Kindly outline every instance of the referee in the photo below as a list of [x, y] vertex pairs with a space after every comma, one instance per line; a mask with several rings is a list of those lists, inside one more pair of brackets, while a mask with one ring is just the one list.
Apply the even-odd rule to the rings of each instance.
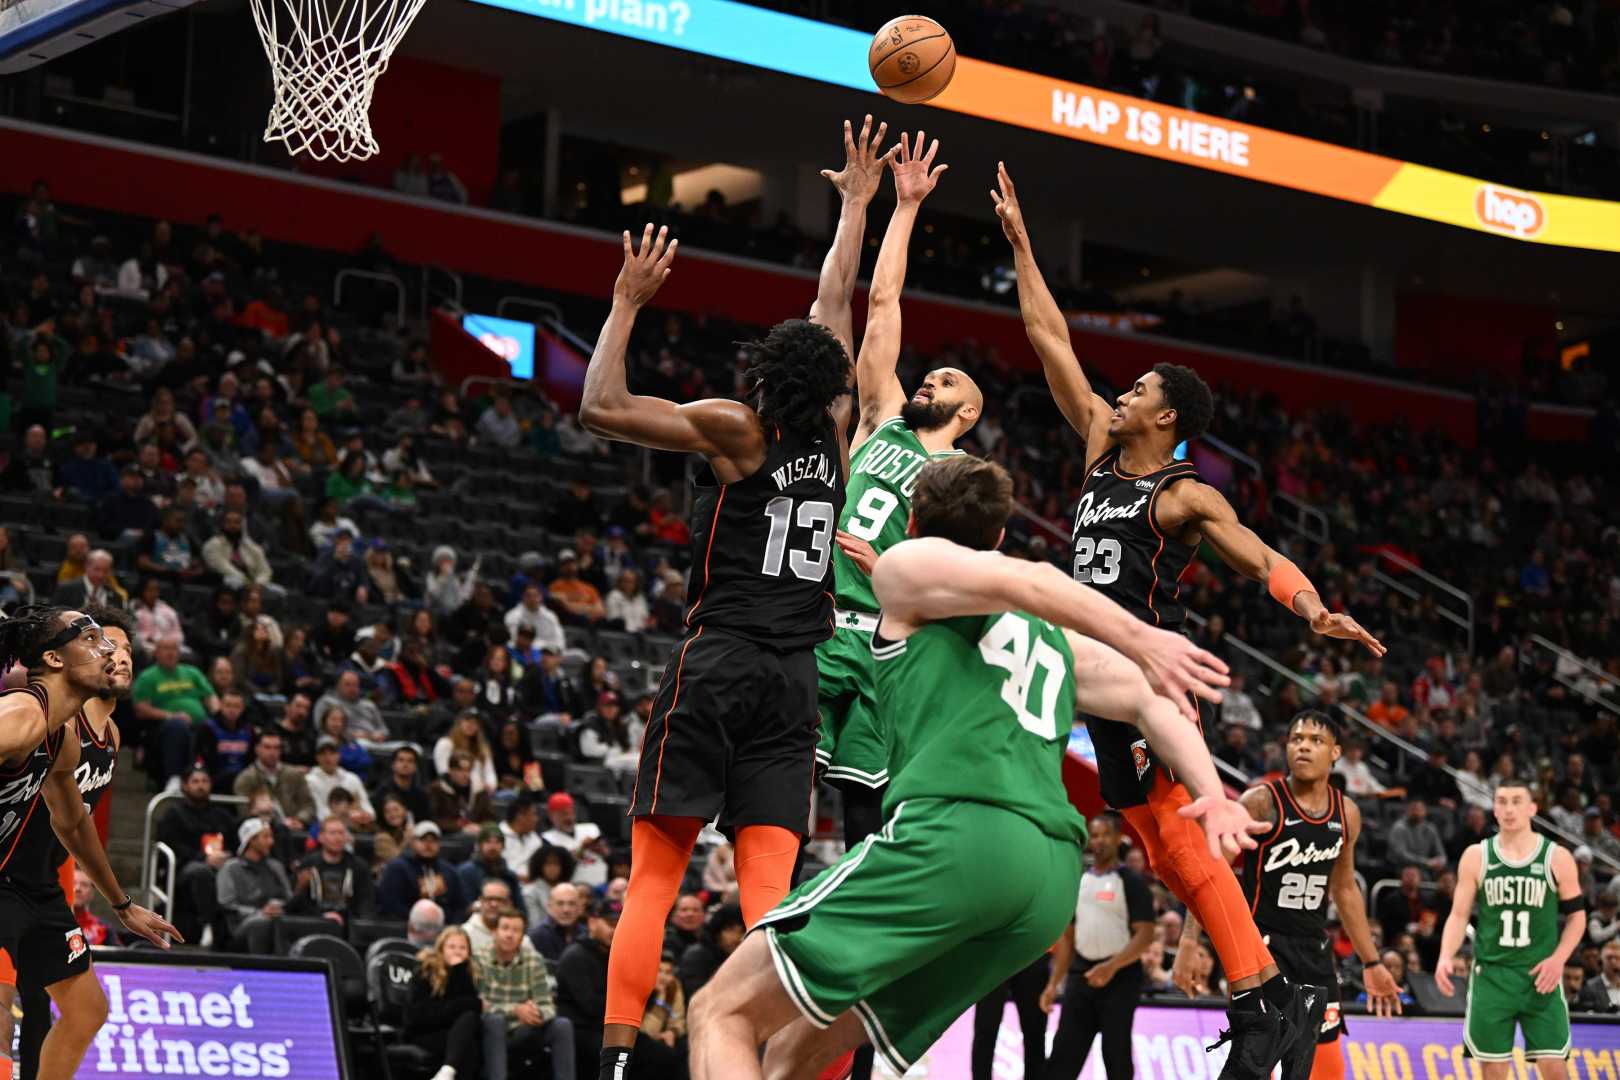
[[1102, 1059], [1109, 1080], [1132, 1080], [1132, 1026], [1145, 979], [1139, 960], [1155, 937], [1154, 905], [1150, 888], [1144, 880], [1121, 862], [1122, 826], [1118, 815], [1110, 811], [1095, 815], [1089, 824], [1090, 865], [1082, 880], [1074, 921], [1056, 946], [1050, 979], [1040, 1001], [1048, 1012], [1062, 990], [1062, 1012], [1044, 1076], [1046, 1080], [1077, 1080], [1097, 1034], [1102, 1033]]

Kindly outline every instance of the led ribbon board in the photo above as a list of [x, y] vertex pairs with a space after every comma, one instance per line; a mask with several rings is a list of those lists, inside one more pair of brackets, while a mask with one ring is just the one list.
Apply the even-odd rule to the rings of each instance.
[[[1526, 191], [1255, 126], [1229, 121], [961, 56], [952, 85], [929, 105], [994, 121], [1522, 241], [1607, 251], [1620, 251], [1620, 203]], [[474, 0], [487, 5], [863, 91], [876, 92], [866, 67], [869, 34], [728, 0]]]

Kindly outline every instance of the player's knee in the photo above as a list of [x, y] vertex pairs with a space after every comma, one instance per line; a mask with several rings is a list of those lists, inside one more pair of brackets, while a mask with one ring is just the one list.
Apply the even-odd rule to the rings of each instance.
[[60, 1017], [56, 1024], [87, 1041], [95, 1035], [106, 1022], [109, 1009], [107, 998], [94, 974], [88, 972], [72, 978], [62, 992], [54, 993]]

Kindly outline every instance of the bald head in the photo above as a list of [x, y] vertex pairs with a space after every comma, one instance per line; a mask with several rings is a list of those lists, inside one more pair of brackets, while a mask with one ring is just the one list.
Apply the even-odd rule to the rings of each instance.
[[941, 367], [927, 373], [918, 389], [901, 410], [901, 416], [912, 429], [919, 433], [950, 430], [952, 443], [973, 428], [982, 413], [983, 395], [976, 382], [965, 372], [955, 367]]

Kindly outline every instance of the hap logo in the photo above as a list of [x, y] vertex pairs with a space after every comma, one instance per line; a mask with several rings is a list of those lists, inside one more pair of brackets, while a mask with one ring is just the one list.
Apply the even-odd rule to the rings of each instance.
[[1530, 238], [1539, 234], [1545, 227], [1547, 218], [1545, 206], [1532, 194], [1484, 183], [1475, 194], [1474, 207], [1477, 220], [1489, 229], [1514, 235], [1520, 238]]

